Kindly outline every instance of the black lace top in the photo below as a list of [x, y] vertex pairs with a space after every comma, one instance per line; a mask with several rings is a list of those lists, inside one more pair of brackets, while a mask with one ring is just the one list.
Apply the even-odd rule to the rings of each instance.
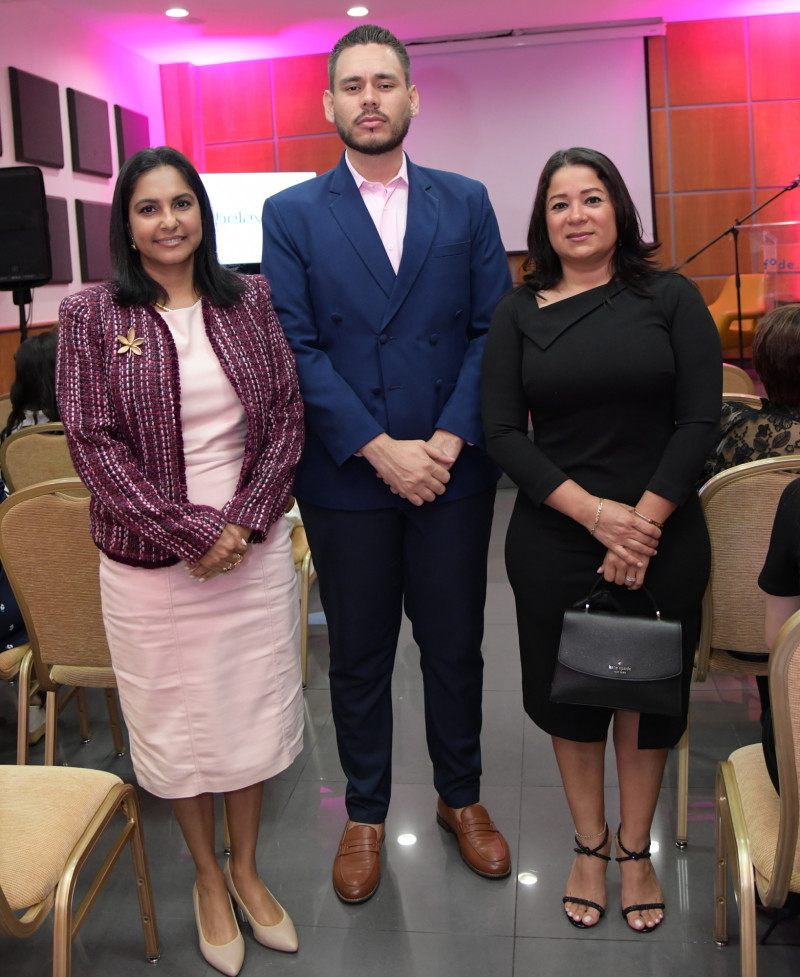
[[748, 404], [732, 401], [723, 403], [720, 425], [720, 435], [703, 469], [703, 481], [733, 466], [760, 459], [800, 453], [800, 407], [779, 407], [762, 397], [760, 410]]

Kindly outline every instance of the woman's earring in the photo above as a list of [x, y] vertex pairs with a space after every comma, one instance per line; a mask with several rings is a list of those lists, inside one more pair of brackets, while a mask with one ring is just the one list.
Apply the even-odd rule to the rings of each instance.
[[131, 239], [130, 247], [134, 252], [138, 251], [138, 249], [133, 239]]

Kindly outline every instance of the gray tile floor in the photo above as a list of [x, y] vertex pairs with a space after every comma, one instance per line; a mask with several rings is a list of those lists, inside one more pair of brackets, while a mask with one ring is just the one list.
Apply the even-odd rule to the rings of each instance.
[[[522, 713], [513, 605], [503, 566], [503, 537], [513, 501], [511, 489], [499, 492], [490, 562], [486, 639], [483, 800], [511, 844], [514, 866], [510, 879], [485, 881], [464, 868], [452, 838], [436, 826], [434, 797], [424, 740], [422, 697], [417, 654], [407, 625], [402, 632], [394, 678], [395, 714], [394, 788], [381, 887], [366, 905], [349, 907], [337, 900], [329, 883], [331, 862], [345, 818], [342, 776], [337, 757], [327, 687], [327, 643], [324, 628], [312, 628], [305, 748], [293, 766], [267, 785], [259, 858], [264, 877], [296, 922], [301, 944], [297, 956], [284, 956], [260, 947], [245, 929], [247, 953], [242, 976], [351, 977], [566, 977], [591, 972], [593, 977], [700, 974], [727, 977], [739, 974], [738, 919], [731, 903], [729, 947], [721, 949], [713, 944], [713, 778], [717, 760], [758, 737], [757, 698], [753, 687], [735, 679], [710, 680], [693, 691], [693, 739], [689, 849], [681, 853], [673, 847], [676, 757], [670, 759], [652, 836], [660, 848], [654, 860], [665, 892], [668, 918], [655, 934], [645, 937], [631, 933], [615, 908], [619, 902], [618, 871], [612, 864], [609, 873], [609, 913], [596, 930], [577, 932], [563, 917], [561, 897], [572, 854], [570, 823], [548, 739]], [[103, 896], [74, 943], [75, 977], [206, 977], [215, 973], [199, 956], [191, 906], [192, 866], [167, 803], [140, 792], [163, 956], [154, 970], [145, 962], [128, 857], [116, 867]], [[109, 769], [131, 779], [129, 760], [114, 760], [101, 697], [92, 697], [94, 739], [81, 747], [74, 718], [66, 714], [60, 725], [59, 762]], [[43, 977], [50, 974], [52, 928], [47, 924], [31, 941], [0, 943], [0, 976]], [[784, 923], [758, 952], [762, 975], [795, 977], [800, 961], [800, 922]], [[13, 711], [0, 703], [0, 762], [13, 762]], [[612, 827], [618, 799], [615, 772], [609, 763], [607, 793]], [[532, 886], [517, 882], [519, 872], [533, 873], [538, 881]], [[414, 846], [399, 843], [403, 834], [417, 836]], [[33, 750], [33, 762], [41, 762], [42, 746]]]

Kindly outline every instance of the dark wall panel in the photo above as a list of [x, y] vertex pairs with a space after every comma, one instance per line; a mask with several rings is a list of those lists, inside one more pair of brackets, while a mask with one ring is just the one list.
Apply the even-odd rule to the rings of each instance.
[[73, 171], [108, 177], [112, 176], [113, 171], [108, 111], [108, 103], [103, 100], [67, 87], [67, 95]]
[[68, 208], [67, 199], [47, 196], [46, 201], [49, 225], [52, 271], [51, 283], [69, 283], [73, 282], [72, 261], [69, 231]]
[[9, 66], [9, 75], [16, 158], [18, 161], [60, 168], [64, 167], [64, 155], [58, 87], [56, 83]]
[[111, 206], [106, 204], [76, 200], [76, 212], [80, 255], [81, 279], [83, 283], [103, 281], [111, 277], [111, 267], [109, 247], [109, 230]]
[[126, 159], [135, 152], [150, 147], [149, 122], [148, 117], [115, 104], [114, 108], [119, 165], [121, 166]]

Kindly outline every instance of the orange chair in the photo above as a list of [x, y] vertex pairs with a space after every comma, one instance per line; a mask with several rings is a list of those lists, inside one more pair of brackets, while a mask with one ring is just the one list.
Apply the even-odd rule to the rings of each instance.
[[[739, 356], [739, 329], [735, 277], [731, 276], [725, 282], [718, 298], [708, 306], [710, 312], [716, 323], [720, 336], [724, 357]], [[740, 274], [741, 286], [742, 336], [744, 355], [749, 356], [752, 352], [752, 342], [759, 319], [766, 313], [765, 296], [766, 275], [761, 274]]]

